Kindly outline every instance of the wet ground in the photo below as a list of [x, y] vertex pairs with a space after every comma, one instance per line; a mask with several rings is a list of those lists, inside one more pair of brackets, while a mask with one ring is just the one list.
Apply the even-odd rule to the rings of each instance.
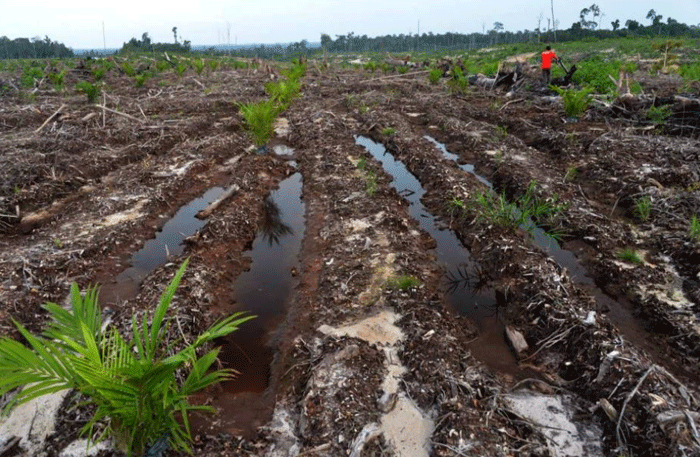
[[[0, 325], [4, 334], [15, 336], [10, 317], [38, 331], [45, 317], [40, 306], [45, 301], [64, 302], [70, 284], [100, 282], [112, 321], [126, 330], [132, 316], [149, 310], [186, 255], [191, 262], [173, 303], [179, 333], [189, 338], [224, 314], [244, 309], [259, 316], [222, 343], [222, 363], [241, 372], [236, 380], [201, 394], [194, 401], [215, 405], [220, 414], [194, 420], [195, 455], [623, 455], [698, 455], [698, 378], [700, 242], [688, 235], [691, 216], [700, 213], [699, 140], [637, 125], [603, 108], [592, 108], [575, 123], [566, 118], [560, 104], [539, 94], [475, 91], [454, 95], [442, 83], [430, 86], [424, 74], [384, 79], [357, 71], [309, 67], [300, 96], [283, 115], [289, 124], [265, 151], [253, 148], [234, 103], [263, 99], [267, 73], [250, 70], [220, 70], [195, 77], [166, 75], [137, 89], [125, 76], [108, 76], [107, 105], [137, 119], [102, 111], [79, 98], [41, 89], [34, 104], [9, 95], [0, 98], [1, 186]], [[536, 200], [563, 205], [557, 215], [505, 226], [475, 202], [480, 195], [502, 196], [505, 203], [521, 202], [533, 180]], [[62, 409], [54, 431], [43, 446], [53, 456], [76, 438], [75, 428], [86, 417]], [[194, 216], [228, 189], [236, 189], [207, 216]], [[645, 197], [650, 201], [649, 217], [641, 219], [634, 205]], [[639, 253], [638, 264], [620, 257], [625, 248]], [[67, 107], [38, 133], [36, 129], [63, 104]]]

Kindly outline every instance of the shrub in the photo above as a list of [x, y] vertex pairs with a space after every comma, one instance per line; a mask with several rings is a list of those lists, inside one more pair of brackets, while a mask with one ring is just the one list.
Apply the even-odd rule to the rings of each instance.
[[77, 83], [76, 88], [79, 91], [84, 93], [87, 97], [89, 103], [93, 103], [96, 101], [100, 91], [100, 84], [92, 84], [86, 81], [81, 81]]
[[587, 109], [592, 99], [591, 92], [592, 92], [591, 88], [578, 91], [574, 89], [562, 89], [556, 86], [549, 86], [554, 90], [561, 95], [564, 108], [567, 115], [571, 117], [578, 117]]
[[215, 71], [217, 68], [219, 64], [218, 60], [212, 59], [207, 62], [211, 70], [211, 71]]
[[398, 73], [401, 74], [405, 74], [408, 72], [409, 68], [408, 66], [398, 66], [397, 69]]
[[280, 110], [278, 104], [271, 100], [265, 100], [257, 103], [251, 103], [239, 105], [239, 109], [245, 120], [248, 129], [252, 135], [256, 146], [262, 146], [269, 140], [274, 130], [274, 122]]
[[[163, 293], [149, 325], [146, 316], [140, 324], [133, 316], [130, 340], [126, 341], [115, 327], [103, 328], [97, 287], [89, 287], [83, 298], [75, 282], [71, 287], [70, 310], [51, 302], [44, 305], [50, 320], [42, 335], [34, 336], [15, 320], [15, 325], [29, 346], [6, 337], [0, 339], [0, 393], [4, 394], [16, 388], [24, 386], [11, 400], [10, 405], [21, 404], [37, 397], [67, 389], [75, 389], [87, 397], [87, 403], [95, 406], [95, 414], [81, 431], [92, 441], [94, 425], [106, 419], [106, 425], [97, 440], [110, 436], [119, 448], [131, 455], [142, 455], [148, 446], [165, 441], [175, 450], [189, 451], [191, 438], [187, 413], [194, 410], [213, 411], [211, 407], [190, 405], [188, 397], [198, 391], [232, 377], [234, 373], [229, 369], [210, 370], [218, 355], [218, 348], [197, 357], [197, 349], [236, 330], [238, 326], [254, 316], [242, 317], [240, 313], [227, 317], [204, 332], [191, 344], [165, 341], [172, 322], [165, 316], [187, 264], [186, 260]], [[174, 349], [178, 346], [185, 346], [180, 351]]]
[[165, 60], [160, 60], [156, 62], [156, 68], [158, 72], [163, 72], [170, 68], [171, 66], [169, 62]]

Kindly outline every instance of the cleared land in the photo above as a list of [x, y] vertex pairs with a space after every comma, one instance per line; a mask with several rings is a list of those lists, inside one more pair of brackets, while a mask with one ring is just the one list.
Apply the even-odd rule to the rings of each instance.
[[[392, 76], [341, 68], [322, 69], [320, 63], [308, 66], [300, 97], [291, 104], [267, 151], [254, 148], [236, 104], [265, 99], [264, 84], [278, 73], [265, 68], [188, 70], [181, 76], [167, 70], [137, 87], [133, 79], [114, 70], [106, 73], [99, 107], [72, 91], [64, 95], [40, 85], [31, 101], [10, 92], [0, 98], [1, 189], [0, 324], [3, 334], [17, 336], [11, 317], [38, 332], [45, 319], [42, 302], [65, 302], [70, 282], [104, 284], [102, 298], [114, 325], [127, 329], [132, 315], [151, 310], [185, 255], [192, 260], [172, 305], [178, 324], [172, 334], [190, 339], [220, 316], [240, 309], [236, 278], [252, 267], [249, 252], [259, 231], [276, 218], [266, 197], [290, 176], [300, 173], [305, 223], [298, 260], [287, 272], [292, 289], [279, 314], [258, 325], [256, 338], [275, 355], [263, 386], [214, 388], [197, 399], [220, 408], [220, 415], [195, 421], [195, 455], [575, 455], [687, 455], [700, 453], [698, 389], [700, 234], [692, 231], [692, 218], [700, 213], [700, 149], [692, 113], [698, 103], [691, 86], [683, 99], [672, 99], [683, 80], [640, 74], [636, 79], [663, 92], [672, 110], [661, 124], [652, 124], [641, 108], [602, 99], [576, 120], [566, 117], [560, 99], [537, 90], [536, 70], [527, 75], [532, 84], [513, 93], [480, 88], [458, 93], [447, 89], [447, 78], [430, 85], [425, 73]], [[139, 282], [117, 281], [135, 253], [182, 207], [212, 188], [235, 189], [186, 240], [183, 255], [171, 255]], [[76, 438], [87, 412], [67, 409], [78, 399], [68, 396], [42, 449], [55, 456]], [[541, 205], [553, 204], [558, 210], [533, 222], [561, 237], [558, 248], [513, 220], [524, 208], [526, 195]], [[439, 227], [455, 235], [470, 255], [468, 268], [445, 275]], [[424, 191], [421, 211], [438, 221], [433, 233], [412, 215], [411, 193]], [[249, 350], [226, 352], [245, 381]], [[506, 328], [515, 342], [521, 334], [526, 344], [517, 356], [505, 345]], [[74, 69], [66, 77], [68, 88], [91, 74]], [[420, 188], [401, 187], [402, 173], [417, 178]], [[404, 166], [392, 177], [385, 153]], [[272, 145], [292, 147], [293, 155], [275, 154]], [[17, 72], [2, 74], [3, 80], [18, 81]], [[24, 441], [6, 455], [21, 455]], [[452, 287], [469, 290], [458, 300]], [[475, 312], [475, 303], [489, 308]]]

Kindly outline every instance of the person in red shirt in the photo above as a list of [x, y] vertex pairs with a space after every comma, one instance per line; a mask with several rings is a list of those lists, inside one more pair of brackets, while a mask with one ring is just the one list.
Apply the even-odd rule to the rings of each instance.
[[542, 65], [541, 65], [543, 77], [546, 83], [550, 85], [551, 75], [551, 68], [552, 62], [557, 62], [558, 60], [556, 54], [552, 51], [550, 46], [547, 46], [545, 51], [542, 54]]

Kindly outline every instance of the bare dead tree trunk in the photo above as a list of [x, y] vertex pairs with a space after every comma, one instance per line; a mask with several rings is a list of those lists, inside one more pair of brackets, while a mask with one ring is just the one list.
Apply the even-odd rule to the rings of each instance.
[[556, 23], [554, 14], [553, 1], [554, 0], [551, 0], [551, 4], [552, 22], [554, 34], [554, 42], [557, 42], [556, 31]]

